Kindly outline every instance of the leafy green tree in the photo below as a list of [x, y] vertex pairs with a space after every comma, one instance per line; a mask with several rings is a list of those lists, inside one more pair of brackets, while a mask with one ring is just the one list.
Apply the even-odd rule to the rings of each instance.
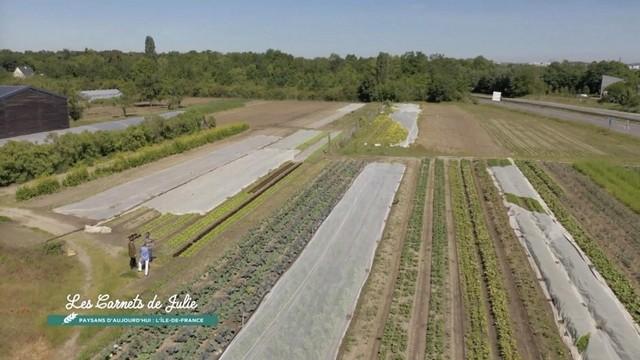
[[145, 41], [145, 54], [149, 57], [154, 57], [157, 55], [156, 52], [155, 42], [153, 38], [150, 36], [146, 36]]
[[138, 60], [134, 66], [133, 71], [133, 77], [139, 93], [142, 100], [152, 102], [155, 100], [159, 99], [162, 91], [160, 76], [158, 73], [158, 66], [156, 62], [146, 57]]
[[76, 121], [80, 119], [81, 118], [84, 111], [84, 107], [83, 106], [80, 102], [77, 96], [78, 95], [73, 95], [69, 97], [68, 98], [68, 106], [69, 116], [72, 120]]
[[127, 117], [127, 108], [131, 106], [136, 100], [136, 91], [135, 86], [129, 82], [125, 82], [120, 85], [120, 90], [122, 94], [121, 96], [115, 99], [115, 103], [121, 108], [124, 117]]

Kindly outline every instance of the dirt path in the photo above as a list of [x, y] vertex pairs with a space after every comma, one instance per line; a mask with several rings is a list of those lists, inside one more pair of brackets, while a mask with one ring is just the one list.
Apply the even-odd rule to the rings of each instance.
[[422, 242], [420, 253], [418, 274], [416, 291], [412, 311], [412, 316], [409, 325], [408, 334], [407, 351], [408, 359], [423, 359], [426, 346], [426, 336], [429, 308], [430, 290], [432, 239], [433, 202], [435, 161], [431, 161], [429, 169], [428, 181], [423, 224], [422, 235]]
[[419, 161], [411, 160], [407, 165], [406, 173], [397, 194], [398, 201], [392, 208], [384, 235], [378, 247], [370, 274], [360, 296], [358, 304], [351, 322], [340, 348], [337, 359], [377, 359], [377, 355], [384, 330], [385, 320], [388, 316], [400, 262], [400, 258], [410, 215], [411, 208], [410, 204], [414, 196], [417, 183], [417, 174], [419, 170]]
[[34, 228], [38, 228], [54, 235], [61, 235], [77, 229], [77, 227], [71, 224], [62, 222], [54, 218], [38, 214], [32, 210], [19, 208], [0, 207], [0, 215], [6, 216], [18, 223], [24, 226]]
[[503, 283], [507, 294], [509, 312], [511, 325], [514, 330], [518, 352], [523, 359], [540, 359], [541, 355], [536, 346], [533, 333], [528, 325], [529, 322], [526, 310], [520, 299], [514, 279], [508, 264], [503, 244], [501, 243], [500, 236], [496, 228], [496, 224], [489, 216], [488, 201], [491, 201], [483, 195], [483, 191], [477, 176], [474, 171], [476, 190], [480, 196], [480, 203], [487, 227], [495, 249], [503, 279]]
[[449, 297], [447, 301], [450, 313], [447, 317], [447, 335], [450, 342], [450, 359], [465, 359], [464, 330], [464, 311], [460, 283], [458, 256], [455, 234], [454, 220], [452, 211], [451, 194], [448, 172], [448, 160], [445, 165], [445, 201], [447, 228], [449, 268], [448, 291]]

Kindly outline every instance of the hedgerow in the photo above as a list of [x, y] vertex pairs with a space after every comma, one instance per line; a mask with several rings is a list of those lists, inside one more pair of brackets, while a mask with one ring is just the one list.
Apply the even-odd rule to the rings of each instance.
[[82, 183], [89, 181], [92, 177], [86, 167], [80, 167], [69, 172], [63, 180], [62, 185], [66, 187], [71, 187], [76, 186]]
[[16, 183], [21, 183], [35, 178], [64, 172], [71, 168], [80, 164], [90, 165], [96, 160], [124, 152], [134, 151], [146, 146], [177, 138], [182, 135], [191, 134], [215, 126], [215, 120], [206, 115], [212, 107], [202, 106], [185, 112], [170, 119], [165, 119], [159, 116], [151, 116], [139, 125], [132, 126], [122, 130], [74, 133], [69, 133], [59, 136], [55, 134], [50, 135], [47, 142], [40, 144], [36, 144], [24, 141], [10, 141], [0, 148], [0, 187]]
[[34, 184], [30, 185], [25, 185], [17, 189], [16, 194], [16, 199], [21, 201], [29, 199], [33, 197], [46, 194], [50, 194], [56, 192], [60, 189], [61, 185], [57, 179], [53, 177], [47, 177], [38, 180]]
[[[199, 133], [182, 136], [174, 140], [155, 145], [149, 146], [128, 154], [122, 154], [115, 159], [90, 171], [85, 167], [78, 168], [69, 172], [62, 181], [62, 185], [66, 187], [72, 187], [93, 179], [105, 176], [155, 161], [161, 158], [180, 153], [239, 133], [248, 129], [248, 125], [244, 124], [237, 124], [218, 128], [209, 129]], [[25, 200], [37, 196], [52, 193], [50, 192], [41, 192], [34, 190], [34, 185], [26, 184], [18, 188], [16, 195], [16, 200]], [[59, 191], [62, 187], [58, 186], [53, 192]]]

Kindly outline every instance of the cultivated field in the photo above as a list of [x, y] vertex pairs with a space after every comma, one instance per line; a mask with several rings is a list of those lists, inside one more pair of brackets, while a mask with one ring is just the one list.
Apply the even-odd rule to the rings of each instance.
[[[214, 114], [218, 125], [247, 122], [248, 130], [108, 174], [20, 202], [8, 187], [0, 195], [1, 249], [0, 275], [30, 286], [2, 288], [34, 300], [45, 290], [54, 298], [43, 305], [33, 300], [26, 308], [45, 306], [48, 313], [65, 313], [63, 292], [76, 291], [91, 296], [107, 291], [116, 297], [188, 294], [198, 302], [198, 314], [216, 313], [221, 319], [216, 327], [66, 328], [16, 331], [46, 315], [18, 309], [14, 303], [3, 304], [14, 311], [0, 327], [1, 332], [16, 332], [17, 342], [0, 342], [0, 348], [15, 357], [79, 358], [344, 359], [634, 359], [640, 352], [640, 245], [639, 178], [640, 140], [586, 124], [541, 117], [494, 106], [465, 103], [435, 104], [357, 104], [303, 101], [251, 101], [244, 106]], [[150, 232], [155, 256], [149, 277], [128, 269], [127, 235]], [[82, 231], [85, 224], [108, 226], [110, 234], [92, 234]], [[118, 162], [118, 155], [97, 162]]]

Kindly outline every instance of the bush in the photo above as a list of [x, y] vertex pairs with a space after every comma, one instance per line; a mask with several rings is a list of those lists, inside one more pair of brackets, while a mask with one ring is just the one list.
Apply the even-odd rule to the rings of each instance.
[[44, 178], [37, 181], [32, 185], [24, 185], [18, 188], [16, 192], [16, 199], [20, 201], [26, 200], [34, 197], [46, 194], [50, 194], [58, 191], [61, 187], [60, 183], [56, 178], [52, 177]]
[[63, 243], [60, 241], [48, 241], [43, 244], [43, 250], [44, 254], [49, 255], [61, 255], [64, 253], [63, 248]]
[[92, 178], [91, 177], [86, 167], [82, 167], [71, 171], [64, 179], [61, 184], [66, 187], [72, 187], [88, 181]]
[[634, 85], [624, 82], [620, 82], [609, 86], [606, 90], [606, 94], [602, 100], [605, 101], [619, 104], [628, 107], [634, 107], [640, 105], [640, 96], [637, 90]]
[[579, 337], [575, 344], [579, 352], [582, 353], [587, 349], [589, 342], [590, 337], [590, 333], [588, 333], [584, 335], [580, 337]]

